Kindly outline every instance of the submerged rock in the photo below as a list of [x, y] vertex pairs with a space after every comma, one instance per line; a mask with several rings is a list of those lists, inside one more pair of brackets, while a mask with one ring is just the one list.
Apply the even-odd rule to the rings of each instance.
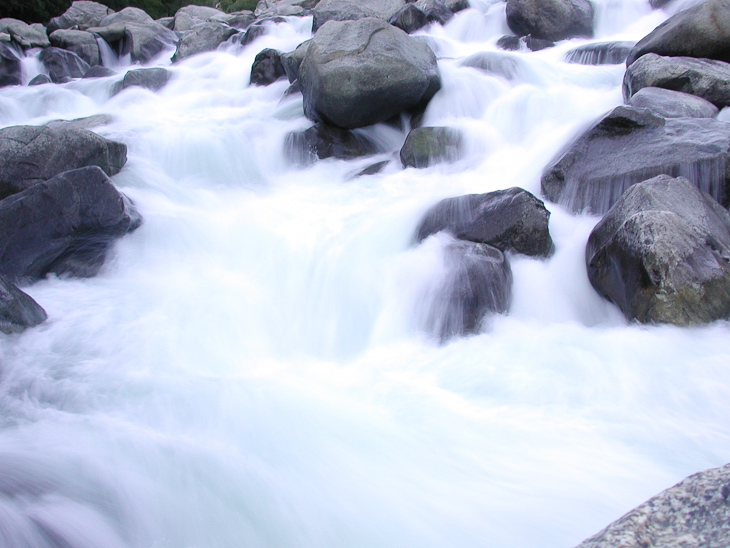
[[450, 163], [459, 160], [462, 155], [462, 138], [460, 133], [452, 128], [442, 127], [420, 127], [410, 131], [400, 151], [400, 159], [404, 167], [424, 168], [439, 163]]
[[131, 87], [141, 87], [153, 91], [157, 91], [163, 88], [168, 82], [172, 76], [172, 72], [160, 67], [153, 68], [144, 68], [131, 70], [127, 72], [122, 80], [116, 84], [113, 90], [113, 94], [119, 93], [124, 89]]
[[32, 298], [2, 276], [0, 276], [0, 332], [8, 334], [21, 332], [28, 328], [36, 326], [46, 321], [47, 315], [44, 309]]
[[252, 65], [250, 82], [255, 85], [268, 85], [286, 76], [286, 72], [281, 57], [281, 52], [273, 49], [267, 48], [258, 53]]
[[498, 52], [488, 51], [473, 54], [463, 60], [460, 65], [479, 69], [485, 73], [503, 77], [510, 81], [519, 80], [525, 71], [524, 67], [520, 58], [509, 54]]
[[65, 172], [0, 201], [0, 274], [13, 281], [30, 281], [39, 279], [50, 273], [86, 277], [96, 275], [103, 264], [108, 248], [114, 240], [135, 229], [141, 224], [141, 219], [134, 206], [123, 194], [119, 193], [104, 172], [99, 167], [93, 166]]
[[586, 65], [621, 64], [626, 60], [634, 45], [633, 42], [622, 41], [620, 42], [611, 42], [587, 44], [571, 50], [567, 53], [565, 58], [567, 62]]
[[48, 47], [41, 52], [39, 58], [48, 72], [51, 79], [54, 83], [63, 83], [69, 81], [70, 79], [83, 77], [89, 69], [90, 65], [73, 52], [63, 49], [55, 47]]
[[708, 192], [721, 203], [726, 203], [730, 195], [728, 174], [726, 170], [730, 148], [730, 124], [709, 118], [687, 118], [665, 119], [645, 109], [622, 106], [613, 110], [571, 144], [544, 172], [541, 182], [543, 195], [549, 200], [563, 205], [576, 212], [587, 209], [596, 214], [604, 214], [631, 185], [661, 174], [686, 177], [697, 187]]
[[589, 0], [508, 0], [506, 8], [507, 23], [511, 31], [520, 36], [530, 35], [537, 39], [553, 41], [557, 41], [573, 37], [589, 37], [593, 35], [593, 22], [594, 12], [593, 7]]
[[666, 118], [692, 117], [697, 118], [715, 118], [720, 110], [708, 101], [697, 96], [677, 91], [654, 87], [644, 87], [636, 93], [629, 99], [628, 104], [636, 108], [647, 108]]
[[12, 85], [18, 85], [22, 84], [22, 69], [19, 54], [13, 46], [7, 43], [0, 42], [0, 87]]
[[182, 35], [177, 45], [177, 49], [172, 59], [173, 62], [178, 62], [199, 53], [214, 51], [224, 42], [239, 31], [223, 23], [212, 21], [201, 23], [196, 25]]
[[599, 293], [617, 305], [628, 319], [646, 323], [656, 322], [688, 325], [709, 322], [730, 316], [730, 214], [709, 195], [699, 190], [686, 179], [661, 175], [631, 187], [598, 223], [590, 235], [586, 250], [586, 260], [590, 282]]
[[329, 126], [321, 122], [306, 130], [289, 134], [285, 143], [285, 151], [288, 158], [298, 165], [308, 165], [319, 159], [333, 158], [342, 159], [349, 159], [376, 154], [384, 151], [377, 144], [362, 133]]

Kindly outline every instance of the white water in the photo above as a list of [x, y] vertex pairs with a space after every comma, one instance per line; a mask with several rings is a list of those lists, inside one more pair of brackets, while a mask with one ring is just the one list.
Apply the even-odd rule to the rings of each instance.
[[[246, 48], [199, 55], [171, 68], [175, 77], [159, 94], [133, 88], [109, 99], [115, 78], [0, 90], [0, 126], [110, 113], [116, 121], [96, 131], [129, 145], [129, 163], [114, 182], [137, 203], [146, 224], [120, 241], [102, 275], [90, 280], [48, 279], [25, 289], [48, 311], [50, 321], [21, 335], [0, 335], [0, 545], [12, 548], [231, 548], [235, 547], [398, 548], [570, 548], [640, 502], [694, 472], [730, 461], [730, 356], [727, 321], [694, 329], [631, 326], [589, 287], [583, 261], [585, 240], [597, 218], [573, 216], [549, 203], [556, 254], [547, 262], [513, 255], [514, 298], [509, 315], [491, 318], [482, 333], [440, 345], [420, 329], [442, 270], [443, 236], [413, 247], [410, 239], [422, 213], [442, 197], [519, 186], [538, 194], [540, 172], [561, 147], [592, 120], [621, 102], [622, 66], [590, 67], [562, 63], [564, 52], [587, 41], [574, 40], [540, 52], [510, 54], [521, 63], [520, 79], [510, 82], [458, 65], [463, 56], [490, 49], [505, 30], [503, 5], [473, 0], [473, 8], [427, 34], [440, 52], [444, 86], [426, 112], [426, 124], [457, 126], [468, 136], [468, 156], [459, 163], [422, 170], [387, 168], [383, 175], [350, 178], [375, 160], [323, 161], [302, 171], [288, 165], [282, 153], [286, 133], [308, 127], [299, 98], [281, 100], [288, 83], [247, 87], [254, 55], [266, 46], [288, 51], [309, 36], [310, 19], [288, 21]], [[638, 0], [605, 0], [598, 4], [598, 41], [639, 39], [667, 16]], [[388, 127], [369, 129], [397, 150], [404, 137]]]

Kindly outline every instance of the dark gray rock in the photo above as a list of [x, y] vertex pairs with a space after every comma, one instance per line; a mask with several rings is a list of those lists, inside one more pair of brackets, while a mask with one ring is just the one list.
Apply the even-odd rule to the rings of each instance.
[[517, 51], [521, 49], [522, 43], [519, 37], [510, 35], [506, 35], [498, 38], [496, 45], [501, 49], [507, 51]]
[[417, 0], [415, 3], [417, 7], [421, 9], [426, 14], [428, 22], [437, 22], [441, 24], [445, 24], [453, 17], [453, 13], [444, 3], [439, 0]]
[[504, 313], [508, 310], [511, 298], [512, 275], [509, 263], [502, 252], [490, 245], [461, 241], [453, 241], [444, 248], [444, 263], [446, 275], [441, 284], [430, 297], [424, 320], [426, 330], [444, 343], [454, 337], [475, 333], [479, 331], [486, 316], [495, 313]]
[[702, 118], [715, 118], [720, 110], [707, 100], [686, 93], [654, 87], [644, 87], [630, 98], [628, 104], [636, 108], [647, 108], [666, 118], [679, 118], [683, 117]]
[[18, 85], [22, 84], [22, 71], [19, 52], [17, 51], [17, 47], [5, 42], [0, 42], [0, 87], [12, 85]]
[[420, 127], [410, 131], [400, 151], [400, 157], [403, 167], [423, 168], [440, 163], [451, 163], [460, 159], [462, 155], [462, 138], [460, 133], [452, 128], [444, 127]]
[[282, 54], [281, 59], [282, 64], [290, 84], [299, 79], [299, 70], [311, 42], [311, 40], [307, 40], [299, 45], [294, 51]]
[[478, 69], [486, 73], [502, 77], [510, 81], [520, 80], [525, 75], [525, 69], [520, 58], [515, 56], [498, 52], [488, 51], [473, 54], [463, 60], [460, 65]]
[[542, 177], [542, 193], [548, 200], [561, 204], [576, 212], [587, 209], [596, 214], [604, 214], [631, 185], [661, 174], [686, 177], [699, 188], [708, 192], [721, 203], [726, 203], [730, 195], [728, 174], [726, 170], [730, 145], [730, 124], [707, 118], [664, 119], [648, 110], [622, 106], [613, 110], [571, 144], [545, 171]]
[[620, 42], [609, 42], [588, 44], [569, 51], [566, 55], [565, 59], [567, 62], [586, 65], [595, 65], [620, 64], [625, 61], [634, 46], [633, 42], [622, 41]]
[[115, 71], [106, 67], [100, 66], [92, 66], [86, 73], [83, 78], [100, 78], [113, 76], [117, 75]]
[[266, 86], [286, 76], [286, 72], [281, 60], [281, 52], [276, 50], [267, 48], [258, 53], [252, 65], [250, 80], [251, 84]]
[[454, 14], [469, 8], [470, 6], [468, 0], [446, 0], [444, 3], [449, 10]]
[[141, 219], [134, 206], [123, 194], [119, 193], [104, 172], [96, 165], [66, 172], [0, 201], [0, 274], [12, 281], [31, 281], [39, 279], [50, 273], [83, 277], [96, 275], [103, 264], [108, 248], [114, 240], [135, 229], [141, 224]]
[[719, 108], [730, 105], [730, 64], [722, 61], [706, 59], [698, 59], [690, 57], [664, 57], [650, 53], [641, 57], [629, 66], [624, 74], [623, 89], [624, 99], [628, 100], [631, 96], [644, 87], [658, 87], [691, 94], [708, 100]]
[[577, 548], [642, 548], [646, 547], [661, 548], [725, 548], [730, 545], [730, 505], [727, 500], [730, 481], [730, 464], [695, 474], [647, 501], [628, 513], [599, 533], [580, 544]]
[[127, 72], [122, 80], [115, 85], [112, 94], [118, 93], [130, 87], [141, 87], [153, 91], [157, 91], [163, 88], [168, 82], [172, 76], [172, 72], [160, 67], [153, 68], [144, 68], [131, 70]]
[[440, 87], [440, 76], [435, 56], [426, 44], [381, 20], [373, 18], [365, 18], [355, 21], [331, 21], [320, 29], [311, 41], [301, 66], [299, 79], [304, 97], [304, 113], [311, 119], [348, 129], [370, 125], [386, 120], [405, 111], [423, 110]]
[[226, 13], [214, 8], [205, 6], [189, 5], [177, 10], [174, 17], [174, 30], [182, 32], [190, 30], [198, 24], [214, 21], [219, 22], [225, 22], [228, 17]]
[[253, 12], [249, 11], [242, 11], [234, 14], [230, 14], [230, 17], [223, 21], [230, 26], [239, 30], [246, 30], [256, 19]]
[[109, 15], [115, 12], [104, 5], [90, 1], [74, 1], [68, 9], [60, 16], [53, 18], [49, 23], [47, 29], [48, 33], [61, 29], [77, 28], [83, 30], [92, 27], [99, 26], [102, 20]]
[[507, 23], [511, 31], [519, 36], [530, 35], [538, 39], [553, 41], [557, 41], [573, 37], [589, 37], [593, 35], [593, 25], [594, 9], [589, 0], [508, 0], [506, 8]]
[[371, 0], [364, 2], [357, 0], [321, 0], [313, 10], [313, 25], [312, 30], [316, 33], [327, 21], [352, 21], [367, 18], [376, 18], [387, 22], [401, 9], [405, 6], [407, 0]]
[[662, 175], [632, 186], [595, 227], [589, 238], [586, 250], [588, 276], [594, 288], [603, 296], [616, 304], [628, 319], [646, 323], [666, 323], [688, 325], [709, 322], [730, 316], [730, 214], [709, 195], [699, 190], [686, 179]]
[[545, 49], [550, 48], [555, 46], [555, 42], [548, 40], [534, 37], [533, 35], [522, 36], [521, 41], [525, 43], [526, 47], [531, 51], [539, 51]]
[[408, 3], [392, 16], [388, 21], [390, 24], [399, 28], [409, 34], [422, 28], [429, 23], [429, 19], [426, 13], [414, 3]]
[[253, 23], [242, 33], [234, 34], [228, 41], [244, 46], [248, 45], [258, 38], [267, 34], [269, 30], [271, 23], [280, 23], [286, 21], [281, 17], [270, 18], [258, 20]]
[[20, 333], [28, 328], [36, 326], [46, 321], [47, 315], [44, 309], [32, 298], [2, 276], [0, 276], [0, 331], [7, 334], [16, 333]]
[[86, 31], [64, 29], [60, 29], [53, 32], [50, 36], [50, 41], [53, 46], [73, 52], [91, 66], [101, 65], [101, 56], [99, 47], [94, 34]]
[[289, 134], [285, 143], [285, 151], [288, 158], [297, 165], [308, 165], [319, 159], [333, 158], [342, 159], [349, 159], [376, 154], [384, 151], [374, 142], [362, 133], [329, 126], [321, 122], [306, 130]]
[[55, 47], [49, 47], [42, 51], [39, 58], [45, 67], [51, 79], [55, 83], [63, 83], [68, 81], [73, 78], [80, 78], [84, 76], [89, 69], [90, 65], [73, 52], [63, 49]]
[[16, 126], [0, 129], [0, 199], [14, 194], [66, 171], [86, 166], [98, 166], [111, 177], [120, 171], [126, 161], [126, 145], [106, 139], [88, 130], [69, 127], [56, 128], [47, 126]]
[[254, 13], [257, 18], [263, 18], [279, 16], [305, 16], [310, 14], [312, 9], [319, 3], [319, 0], [260, 0], [257, 5]]
[[52, 83], [52, 81], [47, 75], [43, 74], [38, 74], [32, 79], [28, 82], [29, 87], [30, 86], [34, 86]]
[[9, 18], [4, 18], [0, 20], [0, 32], [9, 34], [14, 42], [24, 48], [45, 47], [51, 46], [45, 27], [39, 23], [32, 24], [30, 25], [20, 20]]
[[178, 43], [178, 35], [163, 25], [154, 21], [151, 17], [141, 10], [134, 8], [126, 8], [121, 11], [105, 18], [99, 27], [92, 27], [87, 30], [99, 35], [115, 49], [120, 50], [123, 56], [129, 54], [134, 63], [148, 63], [166, 49], [172, 48]]
[[419, 242], [431, 235], [445, 230], [457, 239], [486, 244], [493, 246], [504, 252], [511, 251], [531, 256], [549, 256], [554, 248], [548, 227], [550, 214], [545, 207], [543, 202], [525, 190], [514, 187], [509, 189], [483, 194], [466, 195], [442, 200], [426, 212], [416, 231], [416, 240]]
[[211, 21], [198, 24], [183, 34], [180, 39], [177, 45], [177, 49], [172, 59], [173, 62], [178, 62], [194, 55], [205, 52], [214, 51], [224, 42], [239, 31], [223, 23]]
[[389, 160], [384, 160], [372, 164], [361, 170], [351, 177], [354, 178], [352, 179], [364, 176], [373, 175], [381, 173], [390, 162]]
[[627, 66], [630, 65], [640, 57], [648, 53], [653, 53], [664, 56], [680, 56], [715, 59], [730, 62], [730, 5], [724, 0], [707, 0], [699, 4], [677, 13], [658, 26], [653, 31], [638, 42], [626, 60]]

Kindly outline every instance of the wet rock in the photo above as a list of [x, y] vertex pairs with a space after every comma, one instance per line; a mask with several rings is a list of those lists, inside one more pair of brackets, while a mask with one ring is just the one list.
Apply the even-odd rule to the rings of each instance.
[[47, 315], [45, 311], [36, 301], [5, 278], [0, 275], [0, 332], [8, 334], [15, 333], [19, 333], [27, 329], [38, 325], [46, 321]]
[[190, 30], [198, 24], [212, 21], [219, 22], [225, 22], [228, 17], [226, 13], [214, 8], [205, 6], [189, 5], [177, 10], [174, 17], [174, 30], [183, 32]]
[[113, 122], [113, 116], [106, 114], [99, 114], [86, 117], [73, 119], [74, 120], [56, 120], [49, 122], [45, 125], [52, 128], [61, 128], [70, 127], [78, 129], [90, 129], [96, 127], [108, 125]]
[[525, 190], [514, 187], [509, 189], [483, 194], [472, 194], [442, 200], [426, 212], [416, 231], [416, 240], [419, 242], [431, 235], [445, 230], [459, 240], [488, 244], [504, 252], [511, 251], [531, 256], [540, 256], [547, 257], [552, 252], [553, 246], [548, 227], [550, 214], [545, 207], [543, 202]]
[[628, 101], [631, 96], [644, 87], [658, 87], [691, 94], [708, 100], [719, 108], [730, 105], [730, 63], [707, 59], [698, 59], [690, 57], [664, 57], [650, 53], [641, 57], [628, 67], [624, 75], [623, 88], [624, 99]]
[[83, 78], [97, 78], [108, 77], [116, 75], [116, 73], [114, 70], [101, 66], [92, 66], [86, 73]]
[[713, 118], [718, 115], [719, 109], [706, 100], [691, 94], [654, 87], [644, 87], [630, 98], [628, 104], [636, 108], [648, 108], [657, 114], [666, 118], [679, 118], [683, 117], [704, 118]]
[[0, 87], [12, 85], [18, 85], [22, 84], [22, 71], [19, 53], [14, 46], [6, 42], [0, 42]]
[[228, 25], [239, 30], [246, 30], [256, 19], [253, 12], [249, 11], [242, 11], [230, 15], [225, 21]]
[[320, 29], [311, 41], [301, 66], [299, 80], [302, 88], [305, 115], [311, 119], [348, 129], [370, 125], [386, 120], [405, 111], [416, 111], [424, 108], [440, 87], [440, 76], [434, 54], [426, 44], [381, 20], [372, 17], [353, 21], [331, 21]]
[[12, 281], [31, 281], [39, 279], [50, 273], [84, 277], [96, 275], [103, 264], [108, 248], [114, 240], [135, 229], [141, 224], [141, 219], [134, 206], [123, 194], [119, 193], [104, 172], [95, 166], [65, 172], [0, 201], [0, 274]]
[[55, 83], [63, 83], [69, 81], [70, 79], [83, 77], [90, 68], [89, 64], [74, 53], [57, 47], [49, 47], [42, 51], [39, 58], [45, 67], [51, 79]]
[[469, 8], [469, 4], [468, 0], [446, 0], [444, 3], [451, 12], [455, 14], [459, 12]]
[[633, 186], [626, 192], [596, 226], [589, 238], [586, 250], [586, 261], [591, 284], [603, 296], [616, 304], [628, 319], [646, 323], [666, 323], [688, 325], [709, 322], [730, 316], [730, 214], [709, 195], [699, 190], [686, 179], [662, 175]]
[[728, 486], [730, 482], [730, 464], [695, 474], [647, 501], [625, 515], [594, 536], [581, 543], [577, 548], [642, 548], [649, 546], [660, 548], [724, 548], [730, 545], [730, 505], [727, 501]]
[[32, 24], [30, 25], [20, 20], [9, 18], [4, 18], [0, 20], [0, 32], [9, 34], [14, 42], [24, 48], [47, 47], [51, 45], [45, 27], [39, 23]]
[[409, 3], [404, 6], [388, 20], [390, 24], [399, 28], [409, 34], [422, 28], [429, 23], [429, 19], [426, 13], [414, 3]]
[[52, 81], [47, 75], [43, 74], [38, 74], [32, 79], [28, 82], [29, 87], [30, 86], [34, 86], [52, 83]]
[[383, 161], [376, 162], [368, 166], [357, 173], [352, 177], [355, 178], [361, 177], [363, 176], [374, 175], [382, 172], [390, 162], [388, 159]]
[[400, 151], [400, 157], [403, 167], [423, 168], [440, 163], [451, 163], [460, 159], [462, 155], [462, 138], [460, 133], [452, 128], [442, 127], [420, 127], [410, 131]]
[[730, 145], [730, 124], [707, 118], [693, 118], [665, 119], [645, 109], [621, 106], [613, 110], [571, 144], [545, 171], [542, 177], [542, 192], [548, 200], [561, 204], [576, 212], [587, 209], [596, 214], [604, 214], [631, 185], [661, 174], [686, 177], [696, 186], [708, 192], [721, 203], [726, 203], [730, 195], [726, 170]]
[[268, 48], [261, 51], [256, 57], [253, 63], [251, 72], [250, 83], [256, 85], [268, 85], [286, 76], [286, 72], [281, 60], [281, 52]]
[[53, 18], [49, 23], [47, 28], [48, 34], [60, 29], [65, 29], [76, 28], [83, 30], [92, 27], [99, 26], [102, 20], [109, 15], [115, 12], [106, 6], [93, 1], [74, 1], [68, 9], [60, 16]]
[[520, 60], [514, 56], [497, 52], [479, 52], [469, 56], [462, 61], [460, 65], [478, 69], [485, 73], [502, 77], [510, 81], [519, 80], [524, 70]]
[[505, 35], [498, 39], [496, 45], [501, 49], [507, 51], [517, 51], [521, 49], [522, 43], [519, 37], [509, 35]]
[[363, 2], [356, 0], [321, 0], [313, 10], [313, 25], [312, 30], [316, 33], [327, 21], [352, 21], [367, 18], [375, 18], [387, 22], [401, 9], [405, 6], [407, 0], [371, 0], [367, 2]]
[[160, 54], [163, 50], [174, 47], [178, 41], [178, 35], [163, 25], [155, 21], [143, 11], [136, 8], [128, 7], [103, 19], [100, 26], [87, 29], [101, 36], [115, 49], [120, 49], [123, 56], [129, 54], [134, 63], [147, 63]]
[[586, 65], [595, 65], [620, 64], [625, 61], [634, 46], [633, 42], [622, 41], [620, 42], [614, 42], [596, 43], [584, 45], [569, 51], [566, 55], [565, 59], [567, 62]]
[[101, 57], [100, 50], [95, 35], [87, 31], [83, 31], [64, 29], [60, 29], [53, 32], [50, 37], [50, 41], [53, 46], [73, 52], [91, 66], [101, 65]]
[[15, 126], [0, 129], [0, 199], [14, 194], [66, 171], [92, 165], [99, 167], [111, 177], [120, 171], [126, 161], [126, 145], [106, 139], [90, 131], [69, 127], [57, 128], [46, 126]]
[[178, 62], [196, 54], [205, 52], [214, 51], [224, 42], [239, 31], [223, 23], [211, 21], [196, 25], [182, 35], [177, 45], [177, 49], [172, 59], [173, 62]]
[[256, 21], [249, 26], [245, 32], [233, 35], [230, 41], [245, 46], [251, 43], [258, 38], [267, 34], [271, 23], [278, 23], [286, 21], [280, 17], [269, 18]]
[[650, 33], [638, 42], [626, 60], [627, 66], [648, 53], [654, 53], [663, 56], [677, 56], [715, 59], [730, 62], [730, 5], [723, 0], [706, 0], [706, 1], [677, 13], [658, 26]]
[[290, 83], [298, 80], [299, 76], [299, 69], [309, 47], [311, 40], [307, 40], [298, 46], [294, 51], [282, 54], [281, 57], [281, 62]]
[[342, 159], [351, 159], [383, 152], [376, 143], [360, 132], [347, 130], [326, 125], [321, 122], [306, 130], [289, 134], [285, 143], [285, 151], [288, 158], [298, 165], [308, 165], [319, 159], [333, 158]]
[[169, 71], [160, 67], [154, 68], [146, 68], [130, 70], [125, 75], [122, 81], [118, 82], [115, 86], [112, 95], [130, 87], [141, 87], [153, 91], [157, 91], [163, 88], [168, 82], [173, 74]]
[[555, 42], [548, 40], [537, 38], [531, 35], [528, 35], [521, 38], [521, 39], [525, 44], [527, 48], [531, 51], [540, 51], [544, 49], [550, 48], [555, 46]]
[[589, 37], [593, 35], [593, 22], [594, 12], [592, 4], [587, 0], [508, 0], [506, 8], [507, 23], [512, 32], [519, 36], [530, 35], [538, 39], [553, 41], [557, 41], [573, 37]]
[[417, 0], [415, 4], [419, 8], [426, 14], [428, 22], [437, 22], [442, 25], [447, 23], [453, 16], [452, 12], [445, 4], [438, 0]]
[[254, 13], [257, 18], [262, 18], [278, 16], [305, 16], [310, 14], [312, 9], [319, 3], [319, 0], [260, 0], [257, 5]]

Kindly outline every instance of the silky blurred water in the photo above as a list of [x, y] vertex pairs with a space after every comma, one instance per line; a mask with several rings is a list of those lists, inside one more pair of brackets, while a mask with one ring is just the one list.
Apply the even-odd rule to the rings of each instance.
[[[248, 86], [253, 57], [266, 46], [289, 52], [310, 35], [311, 18], [285, 20], [246, 48], [231, 46], [170, 66], [170, 51], [151, 64], [169, 67], [174, 77], [160, 93], [134, 88], [109, 97], [125, 66], [112, 78], [0, 90], [0, 125], [36, 124], [99, 114], [112, 114], [113, 122], [94, 131], [127, 144], [130, 160], [113, 182], [136, 203], [146, 223], [119, 241], [101, 275], [87, 280], [49, 278], [25, 289], [48, 311], [49, 321], [20, 335], [0, 335], [0, 546], [15, 548], [231, 548], [235, 547], [570, 548], [647, 498], [689, 474], [730, 460], [730, 356], [727, 321], [697, 328], [629, 326], [615, 307], [592, 291], [584, 267], [584, 244], [597, 219], [549, 205], [555, 253], [548, 261], [511, 255], [514, 284], [510, 314], [488, 318], [481, 333], [441, 344], [423, 328], [433, 290], [444, 277], [445, 234], [413, 245], [413, 233], [422, 213], [441, 198], [519, 186], [539, 195], [539, 176], [552, 157], [593, 120], [621, 102], [622, 66], [582, 66], [563, 62], [565, 52], [589, 41], [574, 39], [540, 52], [505, 52], [520, 68], [512, 81], [460, 65], [470, 53], [496, 50], [496, 39], [506, 32], [503, 4], [476, 0], [447, 25], [418, 32], [439, 52], [443, 86], [426, 111], [424, 124], [457, 127], [465, 136], [466, 156], [456, 164], [401, 170], [395, 160], [379, 175], [352, 178], [363, 168], [392, 154], [351, 161], [325, 160], [302, 170], [283, 156], [285, 135], [312, 125], [303, 117], [301, 97], [284, 98], [285, 80], [266, 87]], [[639, 0], [597, 1], [597, 41], [638, 40], [668, 16]], [[385, 125], [363, 130], [395, 154], [405, 138], [404, 132]], [[42, 69], [28, 58], [25, 79]]]

